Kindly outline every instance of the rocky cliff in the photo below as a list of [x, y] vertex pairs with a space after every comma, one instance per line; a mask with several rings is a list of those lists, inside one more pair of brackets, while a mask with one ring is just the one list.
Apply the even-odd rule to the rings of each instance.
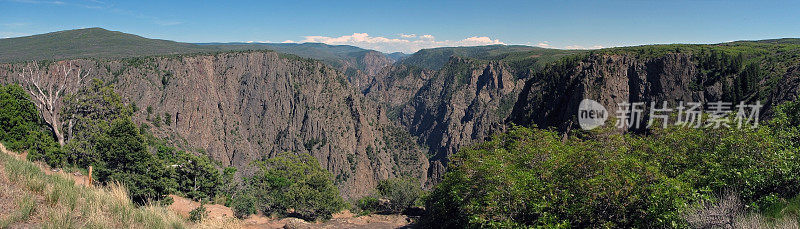
[[[319, 160], [322, 167], [331, 171], [344, 197], [356, 197], [368, 194], [379, 180], [399, 176], [413, 176], [425, 181], [428, 162], [424, 152], [419, 149], [404, 129], [395, 127], [386, 117], [386, 112], [367, 99], [350, 84], [342, 73], [320, 62], [267, 51], [135, 58], [113, 61], [75, 60], [79, 69], [93, 69], [90, 77], [100, 78], [115, 85], [117, 91], [129, 102], [135, 102], [140, 109], [134, 116], [135, 121], [151, 126], [156, 134], [182, 147], [204, 151], [224, 164], [238, 167], [247, 173], [250, 161], [264, 157], [269, 157], [283, 151], [308, 152]], [[13, 64], [0, 68], [4, 81], [13, 81], [15, 76], [8, 69], [17, 68]], [[156, 116], [172, 119], [170, 125], [152, 123]]]
[[[381, 53], [359, 53], [356, 58], [336, 64], [266, 51], [258, 51], [129, 58], [118, 60], [75, 60], [80, 69], [93, 69], [90, 75], [114, 84], [125, 99], [141, 108], [133, 118], [139, 123], [150, 125], [155, 133], [182, 148], [207, 153], [224, 164], [235, 166], [247, 174], [250, 161], [285, 151], [308, 152], [335, 176], [335, 181], [345, 197], [358, 197], [369, 193], [379, 180], [399, 176], [413, 176], [430, 185], [436, 183], [444, 173], [448, 158], [463, 146], [484, 140], [512, 124], [556, 128], [562, 131], [578, 128], [576, 117], [578, 104], [584, 99], [593, 99], [604, 105], [613, 117], [619, 102], [662, 102], [761, 101], [765, 106], [762, 118], [768, 118], [771, 107], [783, 101], [796, 99], [800, 91], [800, 57], [798, 49], [768, 47], [756, 52], [746, 51], [756, 46], [736, 43], [729, 46], [745, 45], [747, 49], [737, 49], [725, 46], [648, 46], [594, 51], [590, 53], [555, 52], [551, 50], [533, 50], [505, 53], [496, 50], [473, 57], [450, 56], [440, 65], [443, 55], [431, 55], [437, 64], [435, 69], [401, 62], [394, 64]], [[14, 82], [21, 64], [0, 64], [0, 82]], [[157, 117], [171, 119], [170, 124], [155, 125]], [[427, 58], [422, 55], [412, 60], [423, 63]]]
[[[626, 49], [573, 55], [545, 65], [542, 69], [521, 68], [506, 61], [482, 60], [454, 56], [438, 70], [422, 69], [401, 63], [387, 69], [388, 73], [378, 75], [366, 92], [367, 96], [389, 107], [390, 118], [416, 136], [421, 144], [427, 147], [431, 159], [428, 174], [431, 184], [440, 179], [446, 167], [449, 156], [457, 152], [463, 146], [484, 140], [512, 124], [546, 128], [553, 127], [561, 131], [579, 128], [576, 117], [579, 103], [584, 99], [597, 100], [614, 118], [619, 102], [669, 102], [674, 106], [678, 101], [707, 103], [717, 101], [754, 103], [758, 101], [765, 106], [761, 114], [762, 120], [768, 118], [774, 105], [797, 97], [800, 84], [798, 77], [800, 62], [797, 58], [775, 58], [779, 54], [736, 55], [695, 47], [689, 51], [671, 49], [661, 53], [649, 53], [658, 48], [644, 47], [644, 52]], [[650, 108], [646, 106], [640, 126], [646, 126]]]
[[[674, 107], [678, 101], [707, 103], [719, 101], [731, 102], [737, 104], [741, 101], [752, 104], [758, 101], [766, 106], [761, 113], [762, 119], [768, 116], [771, 107], [784, 101], [797, 99], [798, 90], [797, 69], [800, 63], [793, 59], [785, 59], [775, 63], [753, 61], [745, 67], [743, 63], [730, 60], [722, 67], [708, 65], [702, 53], [677, 53], [671, 52], [653, 57], [642, 57], [631, 53], [595, 54], [565, 59], [549, 67], [526, 82], [513, 111], [508, 121], [521, 125], [536, 125], [540, 127], [555, 127], [562, 131], [579, 128], [576, 116], [579, 103], [584, 99], [596, 100], [608, 110], [611, 117], [615, 118], [619, 103], [648, 102], [667, 102]], [[650, 107], [645, 107], [642, 126], [646, 125], [649, 114]], [[787, 71], [775, 66], [790, 66]], [[773, 85], [774, 81], [781, 82]]]
[[377, 101], [381, 101], [390, 109], [390, 117], [409, 131], [413, 135], [417, 137], [419, 142], [428, 148], [428, 153], [431, 157], [431, 166], [428, 173], [431, 184], [439, 180], [444, 173], [448, 157], [456, 152], [460, 147], [485, 139], [495, 132], [504, 130], [505, 126], [503, 122], [510, 113], [512, 107], [523, 84], [523, 80], [509, 70], [509, 67], [500, 61], [485, 61], [456, 57], [452, 57], [439, 71], [423, 69], [409, 65], [397, 65], [387, 70], [386, 75], [377, 75], [375, 81], [367, 91], [367, 96]]

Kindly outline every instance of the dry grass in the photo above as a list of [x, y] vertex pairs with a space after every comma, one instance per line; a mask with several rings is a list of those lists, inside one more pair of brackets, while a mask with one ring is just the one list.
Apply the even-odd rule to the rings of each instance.
[[791, 215], [786, 215], [781, 218], [773, 219], [769, 219], [758, 213], [749, 213], [745, 211], [742, 202], [734, 192], [726, 192], [718, 201], [700, 203], [695, 207], [683, 213], [683, 218], [689, 223], [692, 228], [740, 228], [745, 229], [756, 228], [768, 228], [797, 229], [798, 225], [797, 216]]
[[200, 223], [193, 226], [195, 228], [207, 229], [222, 228], [243, 228], [244, 225], [243, 222], [235, 218], [216, 218], [210, 217], [212, 218], [207, 218], [200, 222]]
[[125, 187], [117, 183], [113, 183], [103, 188], [93, 188], [75, 184], [73, 180], [61, 174], [46, 175], [41, 168], [30, 162], [15, 158], [5, 153], [0, 153], [0, 168], [5, 179], [12, 185], [19, 187], [26, 193], [16, 198], [16, 208], [14, 213], [0, 220], [0, 229], [22, 223], [36, 223], [34, 227], [49, 228], [186, 228], [186, 222], [176, 214], [161, 206], [150, 205], [138, 207], [131, 202]]

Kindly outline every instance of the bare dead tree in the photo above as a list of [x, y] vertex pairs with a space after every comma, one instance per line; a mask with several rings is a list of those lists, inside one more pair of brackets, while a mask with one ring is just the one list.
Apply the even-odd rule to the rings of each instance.
[[[52, 75], [47, 68], [42, 72], [36, 62], [31, 66], [19, 73], [21, 83], [25, 89], [31, 96], [44, 121], [48, 124], [61, 146], [65, 145], [65, 140], [64, 135], [60, 129], [62, 126], [60, 117], [62, 98], [65, 94], [65, 90], [76, 90], [82, 83], [84, 78], [86, 78], [92, 70], [91, 68], [84, 73], [81, 69], [74, 68], [72, 62], [68, 61], [57, 62]], [[77, 72], [72, 77], [73, 72]]]

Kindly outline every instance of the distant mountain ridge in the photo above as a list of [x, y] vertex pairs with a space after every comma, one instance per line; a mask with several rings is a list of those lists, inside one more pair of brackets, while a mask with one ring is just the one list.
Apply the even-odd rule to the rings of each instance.
[[582, 52], [577, 50], [568, 50], [552, 49], [519, 45], [489, 45], [487, 46], [455, 47], [443, 47], [439, 48], [423, 49], [405, 58], [401, 62], [402, 64], [437, 70], [441, 68], [449, 61], [451, 56], [483, 60], [498, 60], [521, 59], [527, 59], [532, 56], [559, 56]]
[[146, 38], [139, 36], [115, 31], [111, 31], [100, 28], [81, 29], [61, 31], [23, 37], [0, 39], [0, 62], [16, 62], [23, 61], [86, 58], [117, 58], [138, 56], [194, 53], [216, 51], [214, 48], [191, 44], [172, 41]]
[[[0, 63], [10, 62], [50, 60], [85, 58], [112, 59], [132, 57], [178, 54], [218, 52], [250, 50], [271, 50], [283, 53], [296, 55], [301, 57], [321, 60], [345, 71], [348, 64], [362, 71], [367, 71], [370, 66], [358, 66], [357, 62], [368, 52], [376, 52], [372, 55], [383, 56], [382, 53], [353, 46], [337, 45], [330, 45], [318, 43], [290, 44], [244, 43], [185, 43], [166, 40], [152, 39], [126, 33], [98, 28], [88, 28], [84, 29], [67, 30], [23, 37], [0, 39]], [[392, 62], [389, 58], [384, 56], [387, 61]]]

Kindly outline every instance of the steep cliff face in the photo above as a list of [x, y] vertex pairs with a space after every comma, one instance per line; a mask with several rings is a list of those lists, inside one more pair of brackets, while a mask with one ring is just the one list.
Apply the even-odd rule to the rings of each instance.
[[[697, 55], [686, 53], [668, 53], [661, 56], [649, 58], [639, 58], [630, 54], [596, 54], [553, 65], [541, 73], [537, 74], [526, 82], [509, 121], [521, 125], [536, 125], [540, 127], [556, 127], [562, 131], [579, 128], [576, 117], [579, 103], [584, 99], [591, 99], [597, 101], [607, 109], [611, 117], [615, 117], [619, 103], [647, 102], [648, 106], [653, 102], [660, 103], [666, 101], [674, 106], [679, 101], [708, 103], [717, 101], [734, 102], [743, 101], [754, 104], [757, 99], [766, 106], [762, 114], [767, 114], [770, 106], [787, 100], [796, 99], [798, 85], [796, 67], [790, 69], [785, 75], [776, 88], [770, 88], [768, 74], [759, 74], [750, 89], [735, 93], [736, 87], [743, 87], [733, 83], [746, 75], [745, 70], [725, 71], [714, 71], [713, 77], [703, 71]], [[646, 106], [641, 126], [645, 125], [650, 108]], [[784, 75], [777, 70], [772, 70], [779, 75]]]
[[444, 67], [423, 84], [406, 105], [399, 110], [398, 121], [409, 130], [411, 134], [419, 137], [419, 141], [428, 147], [428, 152], [431, 157], [431, 167], [428, 174], [432, 182], [439, 180], [444, 173], [448, 157], [456, 152], [461, 147], [485, 139], [495, 132], [504, 130], [503, 121], [509, 114], [519, 92], [522, 88], [523, 80], [512, 74], [502, 62], [494, 61], [480, 61], [453, 57]]
[[376, 51], [365, 51], [363, 52], [355, 53], [350, 55], [350, 58], [345, 59], [344, 64], [341, 70], [347, 74], [349, 80], [353, 85], [356, 88], [362, 91], [366, 89], [373, 80], [376, 75], [385, 68], [393, 64], [394, 60], [391, 59], [384, 54]]
[[[426, 147], [431, 158], [428, 174], [430, 183], [438, 181], [443, 173], [449, 156], [457, 152], [461, 147], [487, 139], [493, 134], [504, 130], [512, 123], [525, 126], [554, 127], [562, 131], [579, 128], [576, 117], [579, 103], [584, 99], [595, 99], [607, 109], [611, 117], [615, 117], [619, 102], [668, 102], [674, 105], [679, 101], [708, 103], [717, 101], [754, 103], [759, 100], [765, 106], [762, 110], [762, 120], [768, 117], [772, 106], [784, 101], [796, 99], [800, 89], [799, 73], [800, 65], [796, 60], [788, 59], [770, 62], [771, 58], [752, 56], [747, 58], [696, 51], [694, 52], [666, 52], [662, 54], [645, 56], [630, 52], [576, 55], [548, 65], [542, 69], [513, 68], [503, 61], [490, 61], [453, 57], [438, 71], [420, 69], [400, 63], [388, 69], [386, 74], [379, 74], [366, 92], [368, 97], [381, 102], [389, 107], [390, 118], [406, 128]], [[641, 126], [646, 126], [650, 108], [645, 106]]]
[[[448, 158], [463, 146], [484, 140], [493, 134], [505, 130], [510, 123], [528, 126], [555, 127], [562, 131], [578, 128], [576, 117], [578, 104], [584, 99], [593, 99], [604, 105], [613, 117], [620, 102], [662, 102], [761, 101], [765, 106], [763, 114], [768, 117], [774, 104], [795, 99], [800, 92], [800, 55], [782, 51], [776, 54], [751, 54], [744, 64], [742, 57], [697, 51], [713, 49], [692, 46], [690, 52], [681, 51], [679, 47], [638, 47], [566, 57], [554, 63], [542, 60], [541, 55], [524, 52], [511, 58], [479, 59], [452, 56], [436, 70], [402, 63], [392, 65], [382, 53], [361, 53], [341, 64], [334, 64], [265, 51], [135, 58], [108, 61], [76, 60], [77, 68], [92, 69], [90, 76], [112, 83], [128, 102], [136, 102], [141, 109], [134, 116], [135, 121], [152, 126], [156, 134], [183, 148], [204, 151], [224, 164], [239, 167], [247, 176], [250, 161], [271, 156], [283, 151], [308, 152], [319, 160], [321, 165], [333, 173], [344, 197], [357, 197], [369, 193], [380, 179], [402, 176], [416, 177], [430, 185], [436, 183], [444, 173]], [[19, 81], [13, 70], [21, 68], [22, 64], [0, 65], [0, 82]], [[171, 119], [170, 125], [155, 126], [156, 116]], [[560, 58], [569, 53], [555, 53], [550, 59]]]
[[372, 77], [372, 80], [367, 88], [363, 91], [366, 96], [376, 102], [385, 105], [390, 119], [398, 120], [400, 110], [408, 104], [414, 96], [425, 83], [435, 75], [436, 71], [402, 64], [397, 64], [383, 69]]
[[778, 83], [775, 88], [770, 95], [770, 100], [767, 104], [766, 116], [771, 116], [772, 112], [771, 108], [776, 104], [778, 104], [782, 101], [789, 101], [796, 100], [800, 94], [800, 64], [789, 68], [786, 73], [784, 77]]
[[97, 77], [115, 85], [118, 92], [130, 102], [135, 102], [142, 109], [134, 115], [135, 121], [153, 126], [156, 115], [172, 119], [171, 126], [161, 123], [159, 127], [153, 127], [155, 133], [185, 148], [192, 148], [204, 151], [224, 164], [238, 167], [248, 174], [250, 161], [265, 157], [270, 157], [284, 151], [308, 152], [319, 160], [321, 166], [332, 172], [344, 197], [356, 197], [368, 194], [379, 180], [399, 176], [413, 176], [425, 181], [428, 163], [424, 153], [413, 144], [407, 146], [409, 134], [401, 128], [394, 127], [387, 119], [384, 111], [368, 100], [354, 88], [340, 72], [320, 62], [284, 56], [273, 52], [247, 52], [186, 56], [141, 58], [99, 62], [84, 60], [79, 63], [81, 69], [95, 69], [90, 77]]

